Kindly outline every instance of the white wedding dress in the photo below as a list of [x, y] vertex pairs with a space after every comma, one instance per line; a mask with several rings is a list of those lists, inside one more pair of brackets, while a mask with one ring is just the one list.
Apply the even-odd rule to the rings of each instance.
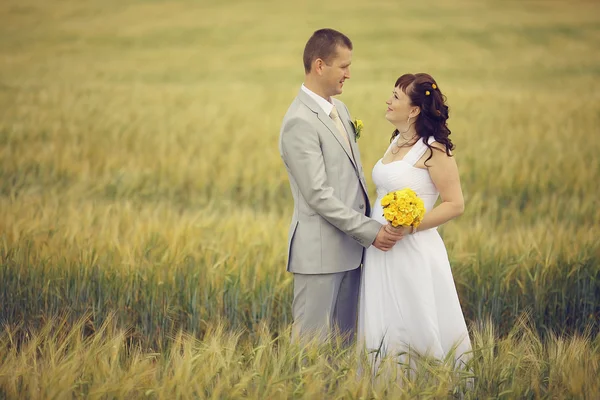
[[[361, 287], [358, 329], [359, 339], [371, 353], [380, 356], [415, 351], [419, 354], [428, 354], [440, 359], [444, 358], [451, 349], [455, 351], [455, 361], [460, 365], [468, 359], [471, 346], [465, 321], [460, 305], [445, 246], [436, 228], [408, 235], [386, 253], [372, 246], [366, 250]], [[381, 198], [389, 192], [409, 187], [425, 202], [426, 213], [434, 207], [439, 194], [426, 169], [417, 168], [413, 166], [429, 148], [420, 139], [409, 151], [403, 159], [385, 164], [380, 159], [373, 169], [372, 176], [377, 188], [377, 197], [371, 217], [383, 224], [387, 223], [383, 216]], [[398, 135], [389, 147], [394, 146]], [[434, 142], [431, 136], [429, 143]]]

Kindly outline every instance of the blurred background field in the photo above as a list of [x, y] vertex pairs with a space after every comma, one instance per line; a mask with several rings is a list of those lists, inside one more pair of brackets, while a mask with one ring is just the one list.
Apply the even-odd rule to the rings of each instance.
[[0, 397], [60, 398], [68, 397], [296, 397], [377, 398], [410, 396], [441, 397], [466, 386], [464, 377], [453, 382], [445, 366], [423, 363], [418, 380], [376, 385], [353, 377], [360, 369], [351, 355], [335, 347], [300, 349], [288, 343], [293, 279], [284, 269], [292, 200], [277, 144], [281, 119], [303, 80], [301, 57], [305, 42], [316, 28], [331, 27], [346, 33], [354, 41], [352, 76], [341, 98], [366, 127], [360, 141], [364, 169], [368, 172], [385, 151], [392, 129], [384, 118], [385, 102], [397, 77], [406, 72], [428, 72], [435, 77], [451, 108], [450, 126], [466, 201], [466, 213], [440, 229], [448, 249], [461, 302], [477, 343], [473, 366], [476, 397], [590, 397], [599, 389], [600, 359], [600, 187], [600, 5], [593, 1], [396, 1], [144, 1], [4, 0], [0, 5], [0, 324]]

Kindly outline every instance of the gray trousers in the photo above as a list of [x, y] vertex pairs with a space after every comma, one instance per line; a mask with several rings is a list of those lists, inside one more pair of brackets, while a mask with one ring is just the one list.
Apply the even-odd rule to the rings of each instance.
[[320, 341], [324, 341], [331, 332], [336, 331], [347, 336], [347, 341], [352, 341], [355, 335], [357, 319], [357, 313], [361, 274], [361, 267], [353, 270], [338, 273], [324, 274], [294, 274], [294, 297], [292, 307], [293, 320], [292, 337], [293, 342], [309, 340], [315, 338]]

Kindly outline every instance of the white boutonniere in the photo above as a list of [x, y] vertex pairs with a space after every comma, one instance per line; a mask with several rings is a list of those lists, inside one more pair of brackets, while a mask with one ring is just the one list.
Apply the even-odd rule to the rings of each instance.
[[354, 119], [352, 122], [355, 132], [355, 141], [359, 139], [361, 135], [364, 125], [361, 119]]

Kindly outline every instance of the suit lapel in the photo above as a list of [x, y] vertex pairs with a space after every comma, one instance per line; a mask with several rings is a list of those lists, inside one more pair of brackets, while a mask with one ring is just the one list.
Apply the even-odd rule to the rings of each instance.
[[350, 115], [346, 111], [346, 107], [339, 107], [337, 105], [339, 111], [341, 109], [340, 113], [340, 117], [347, 132], [354, 154], [356, 154], [357, 147], [356, 142], [356, 136], [354, 128], [351, 121]]
[[366, 182], [359, 169], [357, 164], [360, 160], [358, 146], [356, 142], [356, 136], [354, 128], [352, 124], [350, 115], [347, 112], [345, 107], [339, 107], [336, 105], [340, 111], [340, 116], [348, 133], [354, 156], [354, 164], [357, 170], [357, 172], [365, 194], [368, 198], [368, 192]]
[[[307, 107], [317, 114], [318, 119], [325, 125], [343, 149], [347, 155], [356, 170], [358, 171], [358, 169], [351, 150], [346, 143], [344, 139], [340, 137], [341, 133], [339, 133], [337, 128], [330, 116], [325, 113], [321, 107], [302, 90], [301, 89], [298, 97]], [[354, 132], [352, 131], [354, 130], [348, 131], [349, 135], [349, 140], [351, 147], [353, 139], [350, 136], [350, 132]], [[345, 117], [341, 115], [340, 117], [344, 122]], [[345, 123], [344, 126], [348, 129]]]
[[355, 135], [353, 127], [349, 125], [350, 117], [346, 112], [345, 107], [339, 107], [336, 105], [339, 114], [341, 111], [340, 117], [349, 135], [349, 141], [353, 150], [350, 150], [345, 143], [345, 141], [341, 138], [333, 121], [311, 97], [301, 89], [299, 90], [298, 99], [317, 115], [319, 119], [328, 129], [335, 138], [346, 153], [354, 168], [358, 177], [365, 195], [367, 206], [367, 215], [370, 215], [370, 205], [368, 199], [368, 192], [366, 183], [354, 157], [352, 151], [354, 151], [354, 154], [358, 155], [358, 148], [355, 139]]

